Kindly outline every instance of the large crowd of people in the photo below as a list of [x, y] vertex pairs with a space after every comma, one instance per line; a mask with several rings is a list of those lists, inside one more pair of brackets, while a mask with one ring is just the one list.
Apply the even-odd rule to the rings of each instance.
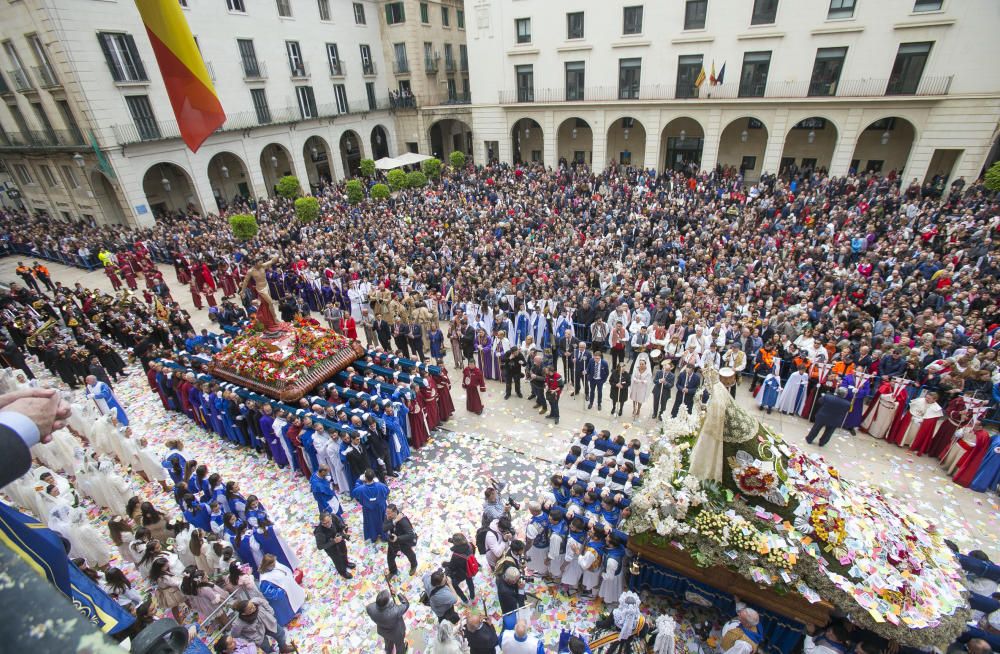
[[[817, 170], [748, 182], [733, 171], [659, 173], [615, 166], [604, 169], [493, 165], [448, 172], [425, 188], [400, 191], [387, 201], [350, 204], [342, 184], [320, 190], [320, 219], [302, 224], [287, 199], [234, 200], [229, 210], [254, 212], [261, 230], [249, 242], [235, 239], [225, 215], [169, 212], [148, 229], [69, 223], [12, 212], [0, 214], [1, 247], [24, 258], [16, 272], [20, 280], [0, 300], [5, 385], [31, 384], [35, 360], [70, 388], [85, 386], [118, 438], [128, 434], [126, 412], [116, 410], [112, 386], [137, 357], [165, 410], [183, 413], [208, 432], [260, 453], [306, 478], [320, 510], [315, 539], [344, 578], [352, 577], [340, 500], [353, 497], [364, 506], [364, 537], [390, 542], [390, 573], [400, 552], [415, 570], [409, 520], [387, 501], [386, 479], [453, 409], [442, 393], [407, 378], [399, 360], [461, 369], [470, 412], [481, 413], [485, 379], [505, 382], [508, 401], [526, 380], [527, 401], [558, 423], [561, 396], [580, 397], [590, 411], [659, 418], [703, 403], [720, 371], [735, 371], [763, 410], [799, 415], [824, 429], [856, 429], [940, 458], [959, 483], [989, 492], [1000, 482], [995, 426], [1000, 402], [1000, 250], [1000, 199], [978, 183], [938, 194], [889, 174], [832, 178]], [[111, 536], [167, 608], [209, 613], [226, 593], [202, 577], [222, 571], [207, 555], [159, 556], [158, 545], [178, 526], [131, 501], [130, 480], [115, 473], [115, 464], [172, 489], [193, 550], [215, 541], [233, 585], [251, 586], [225, 562], [244, 561], [260, 581], [266, 571], [294, 605], [294, 568], [264, 510], [216, 475], [186, 461], [178, 442], [157, 470], [158, 456], [137, 442], [124, 449], [78, 425], [72, 435], [84, 446], [84, 458], [58, 459], [76, 445], [57, 446], [49, 473], [70, 472], [85, 488], [47, 481], [53, 509], [34, 504], [90, 565], [101, 568], [87, 523], [64, 495], [82, 492], [116, 515]], [[645, 463], [638, 445], [587, 426], [542, 499], [529, 501], [527, 525], [515, 525], [488, 495], [480, 547], [460, 532], [453, 535], [450, 565], [422, 581], [438, 620], [458, 622], [455, 605], [476, 593], [467, 564], [476, 548], [486, 556], [511, 633], [525, 632], [516, 619], [528, 571], [613, 604], [622, 593], [624, 535], [615, 529]], [[225, 341], [207, 329], [198, 334], [176, 299], [182, 285], [224, 332], [234, 333], [257, 309], [253, 291], [240, 290], [250, 265], [274, 261], [265, 278], [282, 320], [311, 315], [369, 348], [367, 363], [389, 367], [389, 375], [354, 369], [295, 408], [248, 400], [234, 388], [199, 377], [200, 363]], [[119, 297], [61, 285], [35, 257], [100, 264]], [[240, 632], [286, 649], [281, 615], [252, 593], [238, 608]], [[399, 599], [389, 592], [367, 608], [387, 646], [401, 643]], [[121, 602], [137, 604], [113, 567], [99, 572]], [[470, 616], [457, 636], [481, 633], [481, 616]], [[166, 280], [153, 261], [173, 265], [176, 280]]]

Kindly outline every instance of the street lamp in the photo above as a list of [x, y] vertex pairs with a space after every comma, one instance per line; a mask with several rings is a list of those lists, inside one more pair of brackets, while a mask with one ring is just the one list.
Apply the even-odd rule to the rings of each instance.
[[686, 137], [686, 130], [682, 129], [679, 134], [679, 143], [683, 143]]
[[628, 140], [630, 135], [630, 131], [628, 127], [623, 130], [624, 134], [624, 140]]
[[571, 138], [575, 140], [577, 136], [577, 129], [575, 128], [573, 128], [571, 132]]
[[310, 152], [314, 159], [318, 156], [318, 150], [315, 145], [310, 147]]
[[84, 157], [79, 153], [75, 153], [72, 158], [75, 164], [81, 169], [85, 167], [86, 163]]
[[270, 161], [273, 168], [277, 168], [278, 166], [278, 161], [277, 156], [273, 155], [270, 157]]
[[882, 133], [881, 138], [880, 140], [882, 145], [887, 145], [889, 141], [890, 137], [890, 133], [887, 129], [886, 131]]
[[810, 144], [814, 143], [816, 135], [815, 130], [810, 130], [807, 135], [807, 140], [809, 144]]
[[220, 169], [221, 173], [224, 178], [229, 178], [229, 170], [227, 166], [223, 165], [222, 165]]
[[525, 139], [530, 137], [530, 127], [526, 126], [524, 132]]
[[748, 132], [745, 128], [740, 134], [740, 138], [741, 142], [745, 142], [748, 140], [748, 136], [749, 136]]
[[172, 186], [169, 180], [165, 176], [160, 180], [164, 191], [168, 193], [172, 190]]

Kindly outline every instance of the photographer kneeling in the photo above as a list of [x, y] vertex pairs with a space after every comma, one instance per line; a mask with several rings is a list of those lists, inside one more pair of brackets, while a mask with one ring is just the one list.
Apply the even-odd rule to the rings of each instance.
[[497, 579], [497, 587], [498, 597], [501, 609], [504, 630], [513, 629], [517, 622], [519, 609], [525, 605], [526, 594], [525, 590], [526, 580], [522, 577], [521, 572], [514, 564], [506, 567], [502, 573]]

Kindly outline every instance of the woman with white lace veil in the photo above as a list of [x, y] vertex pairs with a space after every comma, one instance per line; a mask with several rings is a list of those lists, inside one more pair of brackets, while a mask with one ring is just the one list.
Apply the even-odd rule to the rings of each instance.
[[455, 633], [455, 626], [450, 622], [446, 620], [439, 623], [431, 645], [428, 650], [428, 654], [465, 654], [467, 650], [462, 642]]

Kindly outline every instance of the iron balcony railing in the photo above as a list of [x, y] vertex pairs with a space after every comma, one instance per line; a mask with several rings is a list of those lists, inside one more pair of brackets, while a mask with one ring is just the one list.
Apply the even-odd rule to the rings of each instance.
[[634, 87], [625, 89], [613, 86], [585, 87], [580, 98], [578, 89], [572, 89], [568, 96], [565, 88], [504, 89], [499, 92], [499, 104], [578, 102], [685, 99], [691, 101], [710, 99], [734, 99], [742, 97], [756, 97], [784, 99], [815, 97], [845, 97], [850, 98], [883, 97], [887, 95], [940, 96], [949, 94], [953, 76], [924, 76], [912, 91], [897, 81], [886, 78], [875, 78], [816, 83], [809, 81], [785, 82], [770, 81], [762, 88], [742, 89], [762, 95], [741, 95], [738, 81], [714, 86], [707, 81], [688, 98], [689, 86], [682, 87], [680, 93], [675, 85], [644, 85], [639, 87], [637, 95], [633, 93]]
[[453, 94], [449, 97], [443, 102], [440, 104], [447, 105], [452, 105], [471, 104], [471, 98], [470, 94], [464, 93], [457, 93]]
[[17, 149], [52, 148], [76, 148], [86, 145], [82, 135], [78, 130], [55, 130], [49, 131], [33, 130], [28, 132], [6, 132], [6, 140], [0, 135], [0, 149], [6, 149], [10, 150]]
[[290, 64], [290, 74], [293, 79], [303, 79], [309, 77], [307, 67], [304, 61], [296, 63], [295, 65]]
[[457, 67], [455, 59], [451, 58], [446, 58], [445, 65], [446, 71], [450, 73], [455, 72]]
[[47, 65], [33, 67], [35, 77], [39, 82], [40, 88], [52, 88], [60, 86], [60, 84], [51, 67]]
[[[267, 115], [259, 116], [255, 110], [227, 114], [226, 121], [216, 132], [226, 132], [246, 130], [265, 125], [275, 125], [288, 124], [352, 114], [366, 113], [371, 111], [388, 110], [403, 106], [414, 106], [386, 97], [376, 99], [374, 110], [366, 102], [346, 111], [340, 111], [335, 102], [316, 106], [316, 115], [309, 118], [302, 118], [298, 105], [268, 110]], [[141, 127], [133, 123], [114, 125], [112, 129], [117, 145], [124, 145], [180, 138], [180, 132], [176, 121], [145, 121]]]
[[437, 73], [439, 69], [439, 55], [435, 55], [434, 57], [424, 57], [424, 63], [425, 71], [429, 74]]
[[330, 72], [331, 77], [344, 77], [344, 68], [343, 64], [341, 60], [329, 60]]
[[362, 62], [362, 69], [363, 75], [368, 76], [372, 76], [376, 75], [376, 68], [374, 62], [368, 61], [370, 62]]
[[240, 59], [240, 63], [243, 71], [244, 80], [263, 80], [268, 78], [267, 72], [266, 62], [255, 59]]
[[8, 76], [12, 79], [14, 88], [19, 91], [29, 91], [33, 89], [32, 83], [26, 71], [21, 69], [8, 70]]
[[395, 60], [393, 63], [393, 70], [394, 74], [408, 74], [410, 71], [409, 65], [407, 60]]

